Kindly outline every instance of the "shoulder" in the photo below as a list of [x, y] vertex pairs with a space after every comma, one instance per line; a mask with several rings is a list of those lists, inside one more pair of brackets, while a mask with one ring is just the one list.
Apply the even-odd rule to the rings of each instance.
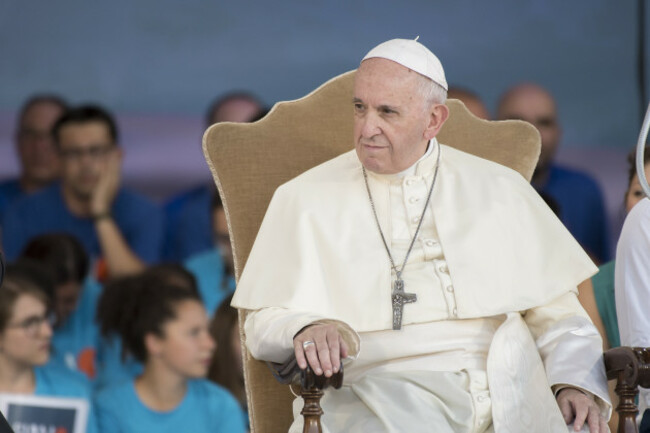
[[167, 211], [175, 208], [181, 208], [188, 203], [205, 200], [207, 197], [211, 197], [212, 192], [209, 185], [199, 185], [175, 195], [170, 198], [165, 202], [164, 207]]
[[12, 199], [22, 194], [22, 190], [19, 183], [18, 179], [11, 179], [0, 182], [0, 196], [7, 198]]
[[313, 187], [324, 184], [327, 185], [334, 183], [342, 183], [348, 181], [351, 176], [358, 175], [361, 171], [361, 165], [354, 150], [342, 154], [336, 157], [318, 165], [304, 172], [293, 179], [280, 186], [278, 190], [286, 189], [287, 190], [301, 188], [305, 186]]
[[130, 397], [133, 392], [133, 381], [129, 380], [105, 387], [95, 395], [95, 404], [99, 407], [104, 408], [108, 408], [119, 405], [121, 401], [123, 403], [130, 401]]
[[147, 197], [141, 194], [125, 188], [121, 188], [113, 206], [113, 211], [117, 217], [140, 216], [146, 216], [150, 217], [158, 215], [162, 216], [162, 211], [159, 206]]
[[243, 420], [243, 413], [238, 402], [227, 389], [206, 379], [197, 379], [189, 382], [190, 390], [193, 394], [195, 399], [201, 401], [206, 405], [205, 409], [213, 416], [221, 418], [221, 422], [226, 423], [233, 423], [238, 426]]
[[40, 209], [44, 206], [49, 206], [58, 203], [63, 203], [59, 184], [55, 184], [33, 193], [32, 194], [24, 195], [16, 199], [8, 209], [8, 212], [24, 212], [32, 210], [36, 208]]
[[555, 164], [551, 168], [550, 176], [551, 176], [550, 182], [560, 182], [564, 185], [568, 184], [574, 187], [587, 190], [600, 191], [600, 188], [596, 180], [590, 175], [585, 172], [561, 165]]
[[37, 394], [42, 392], [42, 395], [53, 395], [65, 397], [77, 397], [89, 399], [91, 396], [91, 389], [90, 384], [86, 377], [81, 373], [69, 370], [63, 367], [53, 364], [48, 364], [42, 367], [38, 367], [35, 371], [37, 384]]

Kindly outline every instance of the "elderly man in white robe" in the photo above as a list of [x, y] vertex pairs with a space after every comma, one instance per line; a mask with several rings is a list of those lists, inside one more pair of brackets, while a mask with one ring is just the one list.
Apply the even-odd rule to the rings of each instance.
[[[378, 45], [363, 58], [354, 81], [354, 150], [310, 170], [276, 189], [232, 301], [234, 306], [252, 310], [245, 323], [246, 344], [254, 358], [281, 363], [294, 354], [299, 366], [330, 377], [346, 362], [343, 388], [326, 392], [322, 400], [324, 432], [509, 432], [608, 431], [606, 421], [611, 414], [599, 335], [576, 298], [576, 285], [597, 271], [594, 265], [522, 176], [508, 168], [438, 143], [435, 137], [448, 116], [445, 73], [437, 57], [417, 41], [396, 39]], [[301, 401], [297, 398], [291, 432], [302, 432]]]

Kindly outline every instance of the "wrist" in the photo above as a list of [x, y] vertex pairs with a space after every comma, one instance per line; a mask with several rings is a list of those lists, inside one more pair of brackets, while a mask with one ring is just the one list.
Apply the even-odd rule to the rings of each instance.
[[106, 211], [102, 212], [93, 212], [91, 215], [91, 219], [95, 222], [97, 222], [103, 220], [112, 218], [112, 215], [110, 211]]

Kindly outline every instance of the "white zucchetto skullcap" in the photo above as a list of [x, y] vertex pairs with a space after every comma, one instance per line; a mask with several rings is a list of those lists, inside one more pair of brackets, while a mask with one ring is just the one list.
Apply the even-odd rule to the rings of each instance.
[[416, 40], [399, 39], [395, 39], [384, 42], [369, 51], [361, 61], [371, 58], [382, 58], [390, 60], [402, 65], [430, 79], [441, 86], [446, 90], [449, 90], [442, 65], [438, 58], [426, 47]]

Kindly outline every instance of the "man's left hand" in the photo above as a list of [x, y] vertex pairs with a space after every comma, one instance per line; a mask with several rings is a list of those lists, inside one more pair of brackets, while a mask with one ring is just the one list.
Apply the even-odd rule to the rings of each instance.
[[117, 149], [112, 149], [106, 156], [107, 160], [104, 169], [92, 194], [90, 206], [92, 215], [101, 215], [110, 212], [111, 207], [119, 188], [121, 177], [121, 171], [122, 153]]
[[557, 396], [557, 402], [566, 423], [569, 424], [573, 421], [574, 430], [579, 432], [582, 428], [586, 421], [589, 427], [590, 433], [605, 433], [609, 432], [606, 420], [600, 414], [600, 410], [597, 404], [586, 394], [574, 388], [563, 388]]

